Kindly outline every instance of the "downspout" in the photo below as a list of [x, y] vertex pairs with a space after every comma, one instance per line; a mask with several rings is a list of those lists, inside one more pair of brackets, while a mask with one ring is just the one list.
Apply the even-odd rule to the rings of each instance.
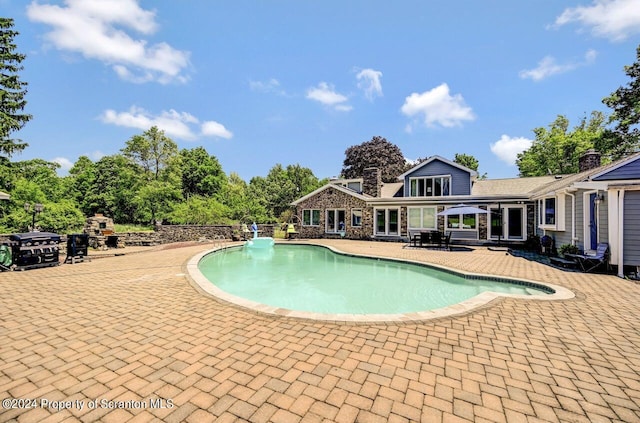
[[577, 238], [576, 237], [576, 201], [574, 192], [576, 192], [578, 188], [569, 188], [565, 190], [565, 194], [571, 197], [572, 201], [572, 210], [571, 223], [572, 227], [571, 244], [576, 245]]
[[624, 203], [625, 189], [618, 190], [618, 258], [618, 276], [624, 279], [624, 235]]

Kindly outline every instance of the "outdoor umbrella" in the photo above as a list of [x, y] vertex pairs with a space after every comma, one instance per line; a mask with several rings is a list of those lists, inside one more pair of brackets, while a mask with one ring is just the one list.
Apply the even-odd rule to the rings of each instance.
[[489, 211], [475, 207], [463, 204], [459, 204], [443, 211], [436, 214], [442, 216], [455, 215], [466, 214], [470, 214], [489, 213]]

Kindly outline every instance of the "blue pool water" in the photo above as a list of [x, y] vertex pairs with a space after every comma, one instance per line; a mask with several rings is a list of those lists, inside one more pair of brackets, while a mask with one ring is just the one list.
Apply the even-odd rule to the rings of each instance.
[[300, 245], [278, 245], [269, 249], [231, 248], [205, 255], [198, 265], [200, 272], [220, 289], [230, 294], [274, 307], [319, 313], [346, 314], [394, 314], [433, 310], [459, 303], [486, 291], [511, 294], [534, 295], [551, 293], [540, 286], [485, 279], [468, 279], [456, 274], [415, 264], [397, 262], [389, 260], [348, 256], [336, 253], [324, 247]]

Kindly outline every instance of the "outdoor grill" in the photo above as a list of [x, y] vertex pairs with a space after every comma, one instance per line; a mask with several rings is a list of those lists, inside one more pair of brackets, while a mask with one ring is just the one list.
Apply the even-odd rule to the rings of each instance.
[[13, 260], [13, 264], [16, 270], [24, 270], [43, 267], [55, 266], [59, 265], [59, 245], [61, 237], [58, 234], [46, 232], [31, 232], [25, 233], [14, 234], [10, 236], [9, 246], [11, 249]]

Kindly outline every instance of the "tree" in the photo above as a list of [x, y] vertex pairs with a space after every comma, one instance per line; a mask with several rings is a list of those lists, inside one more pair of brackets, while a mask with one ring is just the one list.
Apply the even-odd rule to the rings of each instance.
[[78, 204], [85, 215], [89, 216], [95, 214], [95, 205], [91, 201], [91, 193], [94, 187], [96, 176], [96, 165], [86, 156], [80, 156], [69, 171], [69, 175], [65, 179], [65, 184], [67, 188], [68, 195], [72, 197], [74, 201]]
[[609, 157], [614, 160], [629, 154], [638, 150], [640, 146], [640, 130], [638, 126], [640, 123], [640, 44], [636, 51], [636, 62], [629, 66], [624, 66], [625, 74], [632, 79], [626, 87], [620, 87], [602, 100], [604, 104], [614, 110], [610, 118], [610, 123], [615, 123], [615, 127], [611, 130], [607, 131], [605, 135], [598, 146], [601, 151], [607, 151]]
[[204, 197], [215, 196], [219, 197], [226, 184], [226, 177], [219, 162], [215, 156], [210, 156], [203, 147], [198, 147], [190, 150], [184, 149], [180, 151], [182, 188], [184, 198], [186, 199], [193, 195], [206, 196]]
[[33, 117], [29, 114], [22, 113], [26, 105], [25, 95], [27, 83], [20, 80], [18, 74], [24, 68], [21, 64], [26, 56], [15, 52], [17, 46], [13, 40], [19, 33], [13, 30], [14, 20], [7, 18], [0, 18], [0, 154], [4, 154], [10, 157], [16, 152], [22, 151], [28, 144], [19, 139], [11, 139], [11, 133], [19, 130]]
[[342, 169], [342, 177], [349, 179], [362, 177], [364, 169], [371, 167], [375, 167], [380, 170], [383, 182], [395, 182], [398, 176], [406, 170], [407, 166], [406, 161], [399, 147], [391, 143], [384, 138], [379, 136], [374, 136], [372, 140], [347, 148]]
[[454, 162], [475, 171], [478, 171], [479, 163], [477, 159], [474, 156], [465, 154], [456, 153], [455, 155]]
[[[591, 113], [589, 121], [584, 116], [579, 125], [569, 131], [569, 120], [564, 116], [560, 115], [549, 125], [549, 129], [541, 127], [534, 129], [535, 139], [530, 148], [518, 154], [516, 162], [521, 176], [541, 176], [551, 174], [564, 174], [577, 173], [579, 169], [579, 158], [588, 150], [595, 147], [603, 136], [605, 129], [605, 117], [603, 113], [595, 111]], [[605, 150], [600, 152], [606, 154]]]
[[176, 143], [165, 135], [163, 131], [154, 126], [142, 134], [133, 136], [122, 150], [123, 155], [133, 163], [141, 167], [146, 181], [138, 191], [137, 200], [149, 210], [151, 222], [162, 219], [171, 209], [172, 203], [178, 200], [181, 195], [178, 153], [178, 148]]
[[244, 222], [253, 221], [260, 223], [264, 223], [270, 221], [266, 208], [261, 200], [252, 195], [245, 181], [236, 173], [232, 171], [228, 178], [227, 185], [224, 191], [223, 204], [229, 207], [231, 219]]

